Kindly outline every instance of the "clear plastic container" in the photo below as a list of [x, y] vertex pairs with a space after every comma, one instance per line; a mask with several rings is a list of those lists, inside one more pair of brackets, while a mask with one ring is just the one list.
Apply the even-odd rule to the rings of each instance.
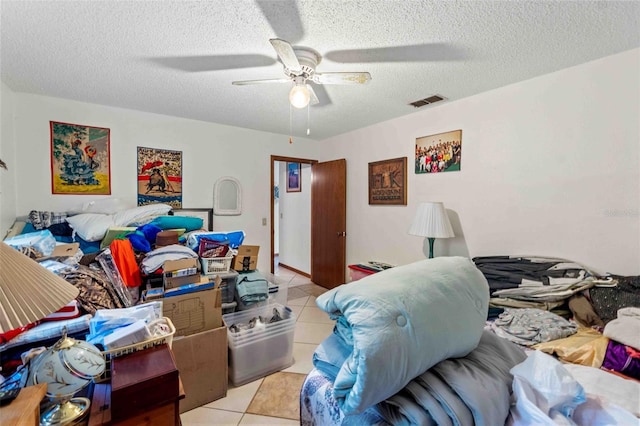
[[[295, 329], [295, 314], [288, 308], [280, 304], [273, 304], [259, 308], [223, 315], [223, 321], [227, 329], [229, 352], [229, 378], [236, 387], [280, 370], [287, 368], [293, 364], [293, 341]], [[278, 310], [282, 320], [275, 322], [260, 325], [234, 333], [229, 330], [230, 325], [247, 324], [253, 317], [260, 316], [267, 319], [272, 317], [274, 308]]]

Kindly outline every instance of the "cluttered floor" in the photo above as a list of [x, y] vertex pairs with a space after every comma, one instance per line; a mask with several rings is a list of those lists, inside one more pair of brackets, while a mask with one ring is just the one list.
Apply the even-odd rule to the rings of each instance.
[[270, 281], [281, 286], [286, 286], [288, 291], [287, 304], [295, 314], [296, 320], [293, 348], [294, 365], [281, 371], [235, 388], [230, 382], [226, 397], [181, 414], [182, 426], [213, 425], [299, 425], [299, 394], [305, 375], [312, 370], [312, 356], [315, 349], [332, 331], [333, 323], [323, 311], [316, 307], [315, 298], [326, 291], [305, 277], [280, 267], [276, 271], [275, 275], [265, 274]]

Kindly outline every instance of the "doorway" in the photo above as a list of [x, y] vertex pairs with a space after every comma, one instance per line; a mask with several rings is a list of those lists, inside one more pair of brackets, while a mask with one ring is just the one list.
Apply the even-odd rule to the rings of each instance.
[[[301, 275], [309, 277], [314, 283], [327, 288], [332, 288], [345, 282], [346, 266], [346, 159], [340, 159], [321, 163], [315, 160], [275, 156], [271, 156], [271, 273], [276, 274], [276, 260], [279, 261], [277, 268], [283, 267]], [[309, 216], [303, 229], [295, 229], [294, 233], [309, 238], [310, 250], [309, 256], [310, 273], [298, 270], [291, 265], [287, 265], [276, 255], [282, 248], [275, 233], [283, 224], [280, 220], [280, 208], [276, 209], [275, 182], [278, 182], [278, 193], [283, 194], [289, 182], [286, 177], [289, 172], [287, 163], [298, 163], [310, 166], [310, 183], [307, 194], [310, 198], [310, 204], [305, 214]], [[287, 173], [275, 173], [283, 162]], [[285, 215], [295, 215], [295, 212], [288, 211]], [[296, 179], [293, 179], [293, 186], [296, 187]]]
[[[271, 156], [271, 273], [276, 274], [279, 268], [284, 268], [302, 276], [311, 277], [310, 263], [311, 259], [310, 249], [311, 229], [310, 217], [311, 201], [311, 167], [318, 160], [278, 156]], [[288, 181], [290, 173], [293, 180], [298, 178], [298, 182]], [[288, 165], [293, 168], [288, 171]]]

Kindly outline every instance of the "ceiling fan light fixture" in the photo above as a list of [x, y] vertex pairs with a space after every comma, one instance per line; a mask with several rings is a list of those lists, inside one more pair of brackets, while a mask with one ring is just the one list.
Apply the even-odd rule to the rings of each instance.
[[309, 104], [310, 100], [310, 95], [309, 91], [304, 82], [300, 83], [297, 80], [296, 83], [289, 93], [289, 98], [291, 105], [295, 107], [300, 109], [305, 107]]

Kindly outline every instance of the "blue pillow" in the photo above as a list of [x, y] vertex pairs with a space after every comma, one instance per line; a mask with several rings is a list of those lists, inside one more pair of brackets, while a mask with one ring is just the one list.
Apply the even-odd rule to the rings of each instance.
[[75, 238], [75, 242], [77, 242], [80, 244], [80, 248], [84, 254], [87, 254], [96, 253], [100, 251], [100, 241], [90, 242], [83, 239], [76, 234]]
[[188, 232], [201, 229], [203, 226], [203, 219], [201, 218], [189, 216], [159, 216], [149, 223], [156, 226], [163, 230], [184, 228]]

